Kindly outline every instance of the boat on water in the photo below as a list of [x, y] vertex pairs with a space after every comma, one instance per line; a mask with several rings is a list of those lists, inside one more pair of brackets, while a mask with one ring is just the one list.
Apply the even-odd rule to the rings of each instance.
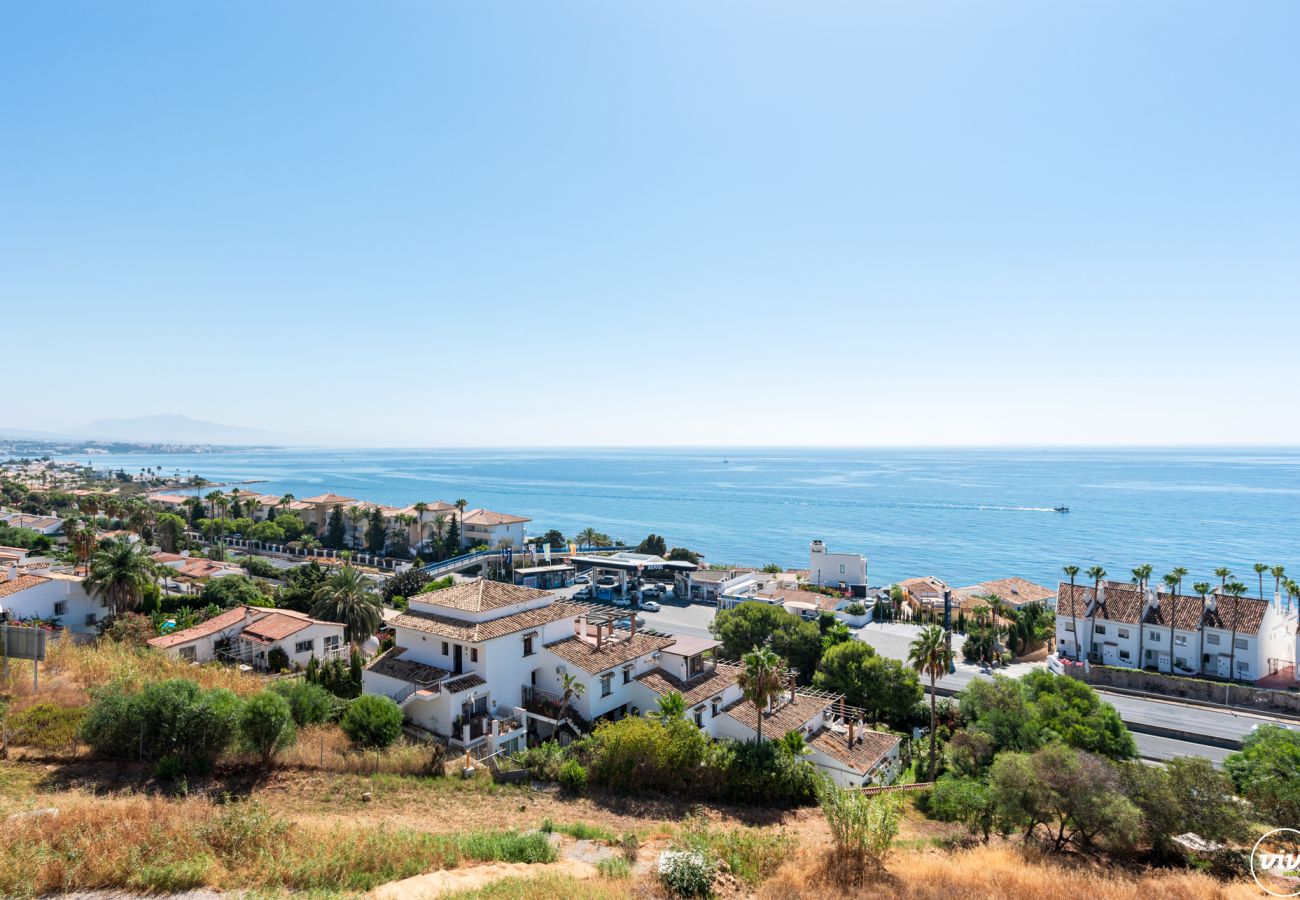
[[1053, 508], [1053, 511], [1060, 513], [1067, 513], [1070, 511], [1068, 506], [1058, 506]]

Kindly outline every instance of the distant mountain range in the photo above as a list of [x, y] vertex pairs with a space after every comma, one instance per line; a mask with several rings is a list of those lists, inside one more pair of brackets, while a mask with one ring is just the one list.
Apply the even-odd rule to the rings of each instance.
[[270, 445], [283, 443], [283, 437], [272, 432], [205, 421], [178, 414], [162, 414], [142, 417], [103, 419], [59, 432], [50, 432], [16, 428], [0, 427], [0, 437], [41, 441], [61, 441], [76, 440], [134, 443], [241, 445]]

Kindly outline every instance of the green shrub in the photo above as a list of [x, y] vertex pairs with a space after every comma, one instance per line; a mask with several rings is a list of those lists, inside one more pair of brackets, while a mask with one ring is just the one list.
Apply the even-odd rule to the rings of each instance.
[[242, 703], [231, 691], [217, 687], [203, 692], [195, 682], [185, 679], [173, 679], [146, 685], [139, 693], [129, 694], [120, 682], [92, 692], [93, 701], [81, 726], [81, 737], [100, 755], [118, 759], [155, 761], [165, 756], [174, 756], [181, 760], [188, 771], [206, 771], [237, 735]]
[[667, 852], [660, 860], [658, 872], [661, 880], [667, 890], [676, 896], [685, 898], [710, 896], [717, 867], [715, 861], [705, 853], [696, 851], [679, 850]]
[[520, 757], [521, 764], [529, 769], [533, 778], [542, 781], [558, 781], [560, 776], [560, 769], [566, 757], [564, 749], [555, 741], [546, 741], [536, 746], [526, 749]]
[[267, 666], [273, 672], [280, 672], [289, 668], [289, 658], [287, 653], [282, 647], [272, 647], [267, 654]]
[[721, 794], [722, 798], [733, 802], [768, 805], [808, 805], [815, 801], [818, 781], [816, 769], [807, 759], [787, 752], [775, 741], [756, 742], [747, 741], [728, 744]]
[[[693, 724], [679, 718], [664, 722], [642, 717], [628, 717], [621, 720], [601, 723], [583, 744], [581, 751], [589, 757], [588, 770], [592, 782], [619, 793], [647, 790], [690, 793], [700, 791], [700, 778], [713, 774], [701, 766], [710, 756], [709, 740]], [[710, 784], [703, 793], [713, 792]]]
[[567, 793], [576, 795], [582, 793], [586, 788], [588, 781], [588, 772], [576, 759], [569, 759], [561, 766], [559, 774], [559, 782], [563, 790]]
[[867, 609], [864, 604], [858, 602], [854, 602], [845, 607], [843, 611], [847, 616], [861, 616], [866, 615]]
[[336, 707], [335, 698], [321, 686], [304, 680], [292, 679], [282, 679], [273, 684], [271, 689], [288, 701], [295, 724], [300, 727], [328, 722], [333, 718]]
[[15, 745], [26, 746], [47, 751], [64, 751], [73, 748], [78, 739], [81, 726], [88, 711], [83, 707], [66, 707], [44, 701], [8, 718], [9, 740]]
[[627, 860], [621, 857], [611, 857], [599, 860], [597, 870], [601, 877], [615, 879], [626, 879], [631, 877], [631, 865]]
[[246, 703], [240, 717], [240, 733], [244, 745], [248, 750], [258, 753], [264, 767], [269, 765], [275, 753], [292, 745], [296, 739], [296, 731], [291, 707], [285, 698], [271, 691], [262, 691]]
[[677, 844], [678, 849], [685, 849], [710, 858], [721, 859], [731, 874], [750, 887], [755, 887], [776, 872], [781, 865], [790, 858], [797, 846], [797, 840], [784, 830], [774, 832], [755, 829], [720, 829], [691, 816], [686, 823], [686, 828]]
[[240, 566], [252, 577], [273, 579], [280, 577], [280, 571], [266, 559], [259, 557], [247, 557], [240, 561]]
[[545, 818], [537, 830], [546, 833], [558, 833], [565, 834], [579, 840], [596, 840], [612, 844], [617, 841], [616, 835], [609, 829], [583, 822], [564, 824], [558, 824], [549, 818]]
[[342, 729], [357, 747], [376, 749], [388, 747], [401, 736], [403, 717], [400, 707], [389, 697], [377, 695], [364, 695], [351, 702], [340, 723]]

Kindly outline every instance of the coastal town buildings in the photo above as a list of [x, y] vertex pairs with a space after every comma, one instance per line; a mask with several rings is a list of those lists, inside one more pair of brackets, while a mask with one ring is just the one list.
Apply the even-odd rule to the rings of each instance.
[[865, 595], [867, 584], [867, 557], [853, 553], [833, 553], [827, 550], [824, 543], [818, 539], [811, 542], [809, 556], [809, 582], [816, 585], [849, 591], [859, 596]]
[[56, 570], [45, 564], [25, 565], [16, 561], [0, 572], [0, 620], [12, 622], [35, 620], [57, 624], [76, 634], [86, 635], [96, 633], [100, 624], [108, 618], [110, 610], [101, 600], [86, 589], [84, 577]]
[[995, 596], [1003, 607], [1009, 609], [1020, 609], [1029, 604], [1038, 604], [1047, 609], [1056, 609], [1057, 590], [1017, 577], [1008, 577], [994, 580], [985, 581], [978, 584], [954, 589], [954, 596], [960, 599], [960, 605], [965, 609], [981, 603], [988, 605]]
[[148, 641], [150, 646], [184, 660], [201, 663], [216, 660], [241, 663], [260, 669], [267, 669], [276, 649], [283, 651], [287, 667], [305, 667], [312, 657], [325, 661], [345, 652], [343, 624], [315, 619], [296, 611], [246, 606], [239, 606], [217, 615], [193, 627], [161, 635]]
[[1095, 591], [1092, 585], [1060, 585], [1056, 621], [1058, 656], [1070, 659], [1079, 658], [1111, 666], [1146, 669], [1169, 674], [1255, 681], [1296, 665], [1296, 615], [1283, 607], [1280, 596], [1270, 600], [1211, 593], [1205, 598], [1160, 592], [1121, 582], [1103, 581]]

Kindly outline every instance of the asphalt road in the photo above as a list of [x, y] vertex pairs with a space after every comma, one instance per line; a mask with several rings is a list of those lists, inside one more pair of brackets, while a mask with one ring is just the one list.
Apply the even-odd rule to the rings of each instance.
[[[1202, 756], [1220, 765], [1232, 748], [1221, 745], [1238, 743], [1257, 725], [1271, 720], [1266, 716], [1203, 708], [1170, 701], [1130, 696], [1102, 691], [1105, 700], [1113, 705], [1133, 731], [1141, 755], [1146, 759], [1164, 761], [1180, 756]], [[678, 603], [669, 598], [659, 613], [642, 612], [648, 626], [667, 633], [710, 637], [708, 626], [716, 610], [707, 605]], [[909, 645], [920, 628], [912, 624], [870, 624], [857, 631], [855, 636], [871, 645], [884, 656], [905, 661]], [[937, 685], [944, 693], [961, 691], [972, 679], [990, 677], [980, 666], [957, 662], [955, 672], [940, 680]], [[1017, 677], [1042, 664], [1017, 664], [997, 670], [1001, 674]], [[1179, 734], [1186, 734], [1188, 739], [1180, 739]]]

